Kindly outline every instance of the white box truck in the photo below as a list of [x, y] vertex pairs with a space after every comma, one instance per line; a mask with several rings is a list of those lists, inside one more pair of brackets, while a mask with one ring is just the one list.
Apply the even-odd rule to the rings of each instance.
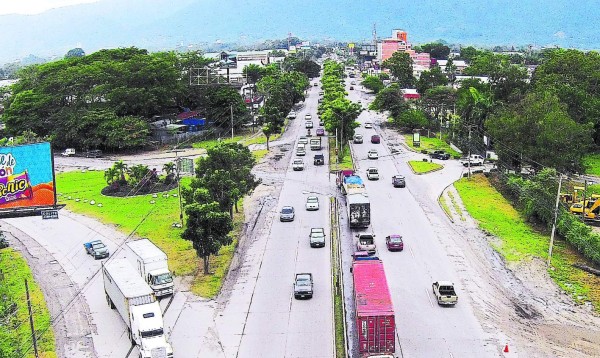
[[102, 268], [105, 294], [109, 307], [116, 310], [126, 324], [130, 340], [139, 347], [140, 358], [173, 358], [172, 348], [166, 340], [161, 309], [153, 291], [136, 272], [126, 259], [112, 259], [103, 264]]
[[173, 294], [174, 290], [173, 277], [168, 267], [167, 255], [148, 239], [141, 239], [126, 243], [127, 250], [126, 255], [138, 273], [147, 283], [152, 289], [157, 297], [161, 297]]

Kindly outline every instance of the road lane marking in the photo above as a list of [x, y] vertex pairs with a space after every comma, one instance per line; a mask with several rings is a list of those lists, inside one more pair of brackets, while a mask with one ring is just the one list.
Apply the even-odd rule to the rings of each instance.
[[415, 256], [414, 253], [411, 247], [409, 245], [409, 250], [411, 254], [411, 255], [413, 258], [414, 260]]
[[430, 296], [429, 291], [428, 289], [425, 289], [426, 293], [427, 296], [431, 306], [433, 308], [434, 306]]

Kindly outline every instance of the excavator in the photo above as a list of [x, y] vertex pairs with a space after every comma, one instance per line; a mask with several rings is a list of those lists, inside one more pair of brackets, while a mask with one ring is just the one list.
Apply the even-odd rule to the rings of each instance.
[[560, 201], [566, 204], [571, 205], [578, 202], [578, 193], [583, 193], [585, 189], [584, 187], [580, 186], [574, 186], [573, 189], [573, 193], [560, 193]]
[[590, 198], [582, 201], [577, 202], [572, 204], [569, 210], [572, 214], [580, 215], [584, 212], [584, 219], [591, 220], [598, 220], [600, 217], [600, 199], [600, 195], [596, 194], [592, 194]]

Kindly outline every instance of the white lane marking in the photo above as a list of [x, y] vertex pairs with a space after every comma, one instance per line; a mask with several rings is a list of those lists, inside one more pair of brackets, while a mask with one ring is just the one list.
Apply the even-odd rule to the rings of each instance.
[[433, 308], [434, 306], [430, 296], [429, 291], [428, 289], [425, 289], [426, 293], [427, 296], [431, 306]]
[[409, 247], [409, 252], [410, 250], [411, 255], [413, 258], [414, 260], [415, 256], [414, 253], [411, 247]]

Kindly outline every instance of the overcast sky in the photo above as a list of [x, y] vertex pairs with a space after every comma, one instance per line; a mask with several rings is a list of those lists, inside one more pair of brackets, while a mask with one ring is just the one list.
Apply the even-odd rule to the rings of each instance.
[[90, 3], [100, 1], [98, 0], [0, 0], [0, 15], [11, 14], [37, 14], [54, 8], [83, 3]]

